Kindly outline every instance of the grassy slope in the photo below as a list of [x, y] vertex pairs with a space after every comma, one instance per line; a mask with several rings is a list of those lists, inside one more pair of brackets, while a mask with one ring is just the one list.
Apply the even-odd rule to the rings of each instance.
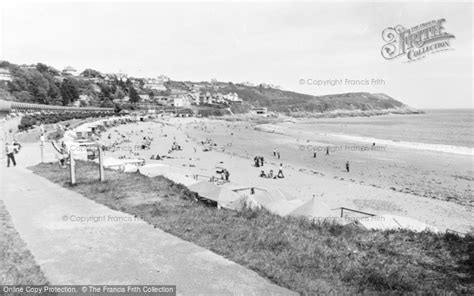
[[319, 293], [356, 294], [360, 293], [395, 294], [414, 292], [433, 293], [448, 292], [461, 293], [474, 292], [473, 275], [473, 241], [471, 237], [461, 238], [450, 235], [437, 235], [430, 233], [394, 232], [365, 232], [327, 224], [313, 224], [302, 218], [283, 218], [264, 211], [233, 212], [207, 207], [194, 201], [194, 195], [185, 188], [162, 177], [149, 178], [138, 174], [129, 174], [106, 170], [106, 183], [97, 182], [97, 166], [92, 163], [79, 162], [77, 170], [78, 186], [69, 187], [67, 172], [54, 164], [42, 164], [31, 168], [34, 172], [112, 208], [136, 215], [164, 230], [220, 254], [257, 272], [275, 283], [306, 295], [314, 295]]
[[232, 92], [236, 93], [247, 102], [256, 106], [268, 107], [269, 110], [281, 112], [314, 112], [319, 113], [344, 110], [347, 111], [360, 111], [371, 112], [383, 111], [389, 109], [398, 109], [402, 112], [407, 112], [410, 108], [398, 101], [384, 94], [375, 94], [358, 92], [341, 94], [319, 96], [315, 96], [277, 89], [253, 87], [246, 86], [227, 83], [219, 83], [218, 86], [205, 88], [203, 91], [227, 93]]
[[43, 285], [48, 284], [48, 282], [31, 254], [15, 229], [11, 220], [10, 216], [1, 200], [0, 201], [0, 285]]

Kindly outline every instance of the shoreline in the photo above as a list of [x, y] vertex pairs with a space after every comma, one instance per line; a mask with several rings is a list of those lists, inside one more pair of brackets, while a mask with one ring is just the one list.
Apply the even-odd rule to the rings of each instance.
[[[344, 174], [342, 164], [331, 169], [331, 161], [326, 161], [325, 169], [315, 169], [301, 163], [297, 158], [288, 158], [296, 144], [294, 139], [282, 139], [280, 134], [278, 139], [261, 135], [259, 140], [258, 136], [255, 144], [248, 140], [256, 135], [252, 128], [253, 124], [218, 120], [187, 118], [170, 118], [158, 121], [138, 123], [139, 129], [134, 123], [113, 128], [102, 134], [102, 139], [106, 140], [105, 135], [116, 131], [127, 135], [127, 140], [135, 144], [144, 136], [154, 137], [150, 150], [134, 151], [150, 163], [162, 163], [174, 168], [178, 168], [190, 174], [214, 175], [216, 166], [226, 167], [231, 172], [231, 180], [244, 187], [277, 188], [288, 192], [302, 200], [307, 200], [314, 196], [326, 203], [332, 208], [347, 207], [377, 214], [397, 214], [411, 217], [444, 230], [448, 228], [463, 232], [469, 232], [474, 222], [471, 217], [472, 208], [468, 203], [464, 205], [415, 195], [412, 190], [402, 191], [389, 189], [381, 185], [360, 180], [355, 173]], [[252, 166], [253, 155], [264, 155], [267, 160], [265, 170], [272, 168], [277, 173], [279, 161], [284, 162], [285, 179], [266, 179], [257, 177], [260, 169]], [[170, 154], [172, 158], [159, 161], [149, 159], [152, 154], [167, 155], [173, 140], [183, 145], [183, 151], [177, 151]], [[258, 145], [263, 141], [268, 148], [275, 142], [280, 143], [283, 156], [282, 160], [272, 159], [271, 150]], [[199, 142], [210, 136], [217, 145], [213, 151], [203, 152]], [[110, 152], [115, 157], [124, 155], [126, 150]], [[356, 159], [354, 163], [357, 167], [364, 160]], [[327, 158], [339, 160], [340, 156]]]

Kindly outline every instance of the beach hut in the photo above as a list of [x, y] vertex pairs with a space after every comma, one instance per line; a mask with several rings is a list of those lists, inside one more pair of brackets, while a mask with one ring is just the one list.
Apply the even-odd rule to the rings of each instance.
[[402, 216], [390, 215], [385, 215], [375, 216], [358, 219], [347, 226], [351, 227], [357, 226], [356, 227], [368, 230], [399, 230], [403, 229], [410, 230], [416, 232], [429, 231], [436, 232], [440, 231], [435, 227], [412, 218]]
[[324, 203], [320, 201], [317, 201], [315, 197], [314, 197], [298, 207], [288, 214], [291, 216], [298, 217], [303, 216], [307, 218], [313, 220], [332, 220], [337, 218], [337, 214], [333, 213], [329, 207]]

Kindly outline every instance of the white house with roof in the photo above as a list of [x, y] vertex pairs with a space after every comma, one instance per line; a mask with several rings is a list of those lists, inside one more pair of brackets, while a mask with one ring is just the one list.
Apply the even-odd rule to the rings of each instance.
[[6, 82], [14, 80], [9, 70], [4, 68], [0, 68], [0, 81], [6, 81]]
[[63, 72], [63, 74], [67, 75], [76, 76], [77, 74], [77, 70], [70, 66], [68, 66], [64, 68], [62, 72]]
[[227, 102], [236, 103], [242, 103], [242, 99], [240, 98], [239, 98], [238, 94], [234, 92], [235, 93], [230, 93], [226, 94], [223, 96], [224, 98]]
[[165, 87], [164, 82], [162, 79], [152, 78], [145, 78], [143, 79], [144, 83], [144, 87], [150, 89], [158, 91], [166, 91], [166, 85]]

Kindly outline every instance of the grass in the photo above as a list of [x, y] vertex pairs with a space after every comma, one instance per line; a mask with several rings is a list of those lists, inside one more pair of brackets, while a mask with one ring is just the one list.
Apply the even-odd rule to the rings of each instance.
[[2, 201], [0, 199], [0, 285], [45, 285], [49, 283], [46, 278], [35, 261], [32, 255], [14, 227], [9, 214], [6, 209]]
[[136, 173], [124, 173], [106, 170], [106, 182], [98, 183], [98, 169], [95, 163], [78, 162], [76, 174], [78, 184], [71, 187], [68, 183], [68, 172], [54, 164], [41, 164], [31, 168], [34, 172], [111, 208], [135, 215], [170, 233], [208, 249], [257, 272], [275, 283], [305, 295], [327, 294], [331, 293], [347, 295], [360, 294], [456, 294], [473, 293], [474, 257], [473, 238], [469, 236], [463, 238], [453, 235], [399, 231], [363, 231], [326, 223], [313, 223], [303, 218], [282, 218], [263, 210], [238, 212], [214, 209], [195, 201], [195, 195], [185, 187], [160, 176], [149, 178]]

